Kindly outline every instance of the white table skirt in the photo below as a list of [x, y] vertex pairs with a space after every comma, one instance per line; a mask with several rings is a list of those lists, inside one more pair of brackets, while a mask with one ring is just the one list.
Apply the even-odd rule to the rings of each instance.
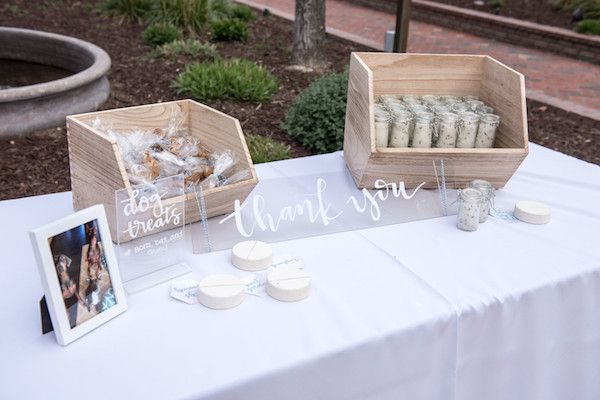
[[[34, 398], [143, 399], [475, 399], [600, 399], [600, 168], [531, 144], [531, 154], [504, 190], [498, 192], [496, 203], [507, 210], [519, 199], [539, 199], [553, 206], [553, 220], [549, 225], [537, 226], [491, 219], [472, 235], [455, 229], [455, 216], [276, 243], [275, 251], [303, 256], [314, 286], [309, 299], [292, 305], [250, 295], [242, 305], [229, 311], [213, 311], [200, 306], [188, 306], [169, 298], [167, 283], [129, 297], [129, 311], [65, 348], [57, 345], [52, 334], [41, 336], [38, 305], [42, 292], [27, 231], [73, 212], [70, 192], [1, 202], [0, 248], [6, 273], [0, 281], [0, 399]], [[341, 153], [258, 165], [259, 177], [310, 174], [344, 169]], [[186, 257], [196, 277], [218, 272], [231, 272], [227, 251]]]

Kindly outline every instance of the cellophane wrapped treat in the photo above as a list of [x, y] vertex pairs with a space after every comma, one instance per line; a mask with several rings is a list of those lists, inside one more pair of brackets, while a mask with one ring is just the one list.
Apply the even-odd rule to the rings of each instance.
[[112, 128], [109, 122], [96, 118], [92, 123], [93, 128], [104, 132], [107, 136], [116, 141], [122, 156], [131, 184], [150, 184], [157, 179], [183, 174], [185, 179], [186, 192], [194, 192], [195, 186], [200, 185], [204, 190], [237, 182], [250, 178], [251, 174], [248, 169], [236, 170], [237, 161], [233, 152], [228, 150], [218, 153], [212, 152], [196, 137], [190, 134], [185, 127], [186, 114], [180, 111], [173, 113], [166, 126], [149, 129], [136, 128], [126, 131], [118, 131]]

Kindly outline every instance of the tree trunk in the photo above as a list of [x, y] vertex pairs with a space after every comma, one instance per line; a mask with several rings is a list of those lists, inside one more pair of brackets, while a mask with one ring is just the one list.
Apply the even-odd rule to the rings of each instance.
[[324, 65], [323, 48], [326, 33], [325, 26], [325, 0], [295, 0], [295, 7], [294, 38], [292, 60], [293, 64], [304, 66], [311, 68], [319, 68]]

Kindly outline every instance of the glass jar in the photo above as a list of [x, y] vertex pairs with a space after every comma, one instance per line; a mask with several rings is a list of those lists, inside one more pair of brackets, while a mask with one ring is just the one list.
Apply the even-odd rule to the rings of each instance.
[[419, 96], [411, 95], [402, 95], [401, 98], [403, 102], [409, 105], [412, 104], [421, 104], [421, 100]]
[[460, 100], [458, 97], [450, 95], [442, 95], [444, 96], [439, 96], [440, 101], [450, 106], [451, 106], [456, 103], [461, 102], [461, 98]]
[[471, 111], [476, 112], [481, 108], [485, 106], [485, 103], [479, 100], [472, 99], [472, 100], [465, 101], [465, 102], [469, 107]]
[[432, 144], [433, 137], [434, 131], [434, 117], [432, 113], [428, 112], [420, 112], [415, 114], [414, 130], [412, 137], [412, 147], [417, 148], [431, 148]]
[[457, 139], [456, 144], [456, 148], [474, 148], [478, 130], [479, 120], [479, 116], [475, 113], [467, 111], [460, 116], [459, 126]]
[[436, 147], [441, 148], [453, 148], [456, 146], [456, 142], [458, 133], [458, 125], [459, 117], [457, 114], [449, 112], [445, 112], [436, 116], [436, 120], [439, 121], [439, 125], [437, 125], [438, 139], [437, 137]]
[[430, 112], [429, 108], [425, 105], [421, 104], [412, 104], [408, 106], [408, 107], [412, 113], [416, 115], [416, 114], [424, 112]]
[[411, 113], [407, 111], [400, 111], [395, 113], [391, 128], [390, 136], [389, 141], [389, 147], [398, 148], [404, 148], [409, 147], [411, 132], [413, 125], [413, 117]]
[[475, 145], [476, 148], [492, 148], [495, 138], [497, 129], [499, 125], [500, 121], [500, 116], [493, 114], [481, 114]]
[[468, 187], [476, 189], [480, 191], [482, 195], [482, 201], [480, 211], [479, 222], [482, 223], [486, 221], [491, 209], [495, 192], [493, 187], [491, 183], [485, 180], [477, 179], [469, 183]]
[[422, 103], [431, 107], [435, 106], [435, 105], [439, 104], [440, 101], [439, 96], [433, 95], [425, 95], [421, 96]]
[[476, 113], [481, 114], [479, 115], [486, 114], [493, 114], [494, 112], [494, 108], [491, 107], [486, 105], [483, 105], [476, 110]]
[[457, 227], [464, 231], [477, 231], [479, 224], [480, 212], [483, 196], [479, 190], [472, 188], [466, 188], [458, 191], [459, 196], [458, 200], [459, 204], [458, 206]]
[[388, 146], [388, 142], [390, 122], [390, 114], [379, 104], [375, 105], [374, 115], [375, 137], [376, 147], [380, 148]]
[[460, 115], [468, 111], [470, 111], [470, 107], [466, 103], [462, 102], [456, 102], [458, 103], [454, 103], [451, 107], [451, 111], [455, 113]]

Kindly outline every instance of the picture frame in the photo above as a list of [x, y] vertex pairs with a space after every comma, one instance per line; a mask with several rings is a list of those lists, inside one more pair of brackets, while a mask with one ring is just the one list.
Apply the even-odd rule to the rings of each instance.
[[124, 312], [127, 308], [126, 298], [103, 204], [96, 205], [29, 232], [34, 251], [47, 304], [49, 313], [58, 344], [65, 346]]

